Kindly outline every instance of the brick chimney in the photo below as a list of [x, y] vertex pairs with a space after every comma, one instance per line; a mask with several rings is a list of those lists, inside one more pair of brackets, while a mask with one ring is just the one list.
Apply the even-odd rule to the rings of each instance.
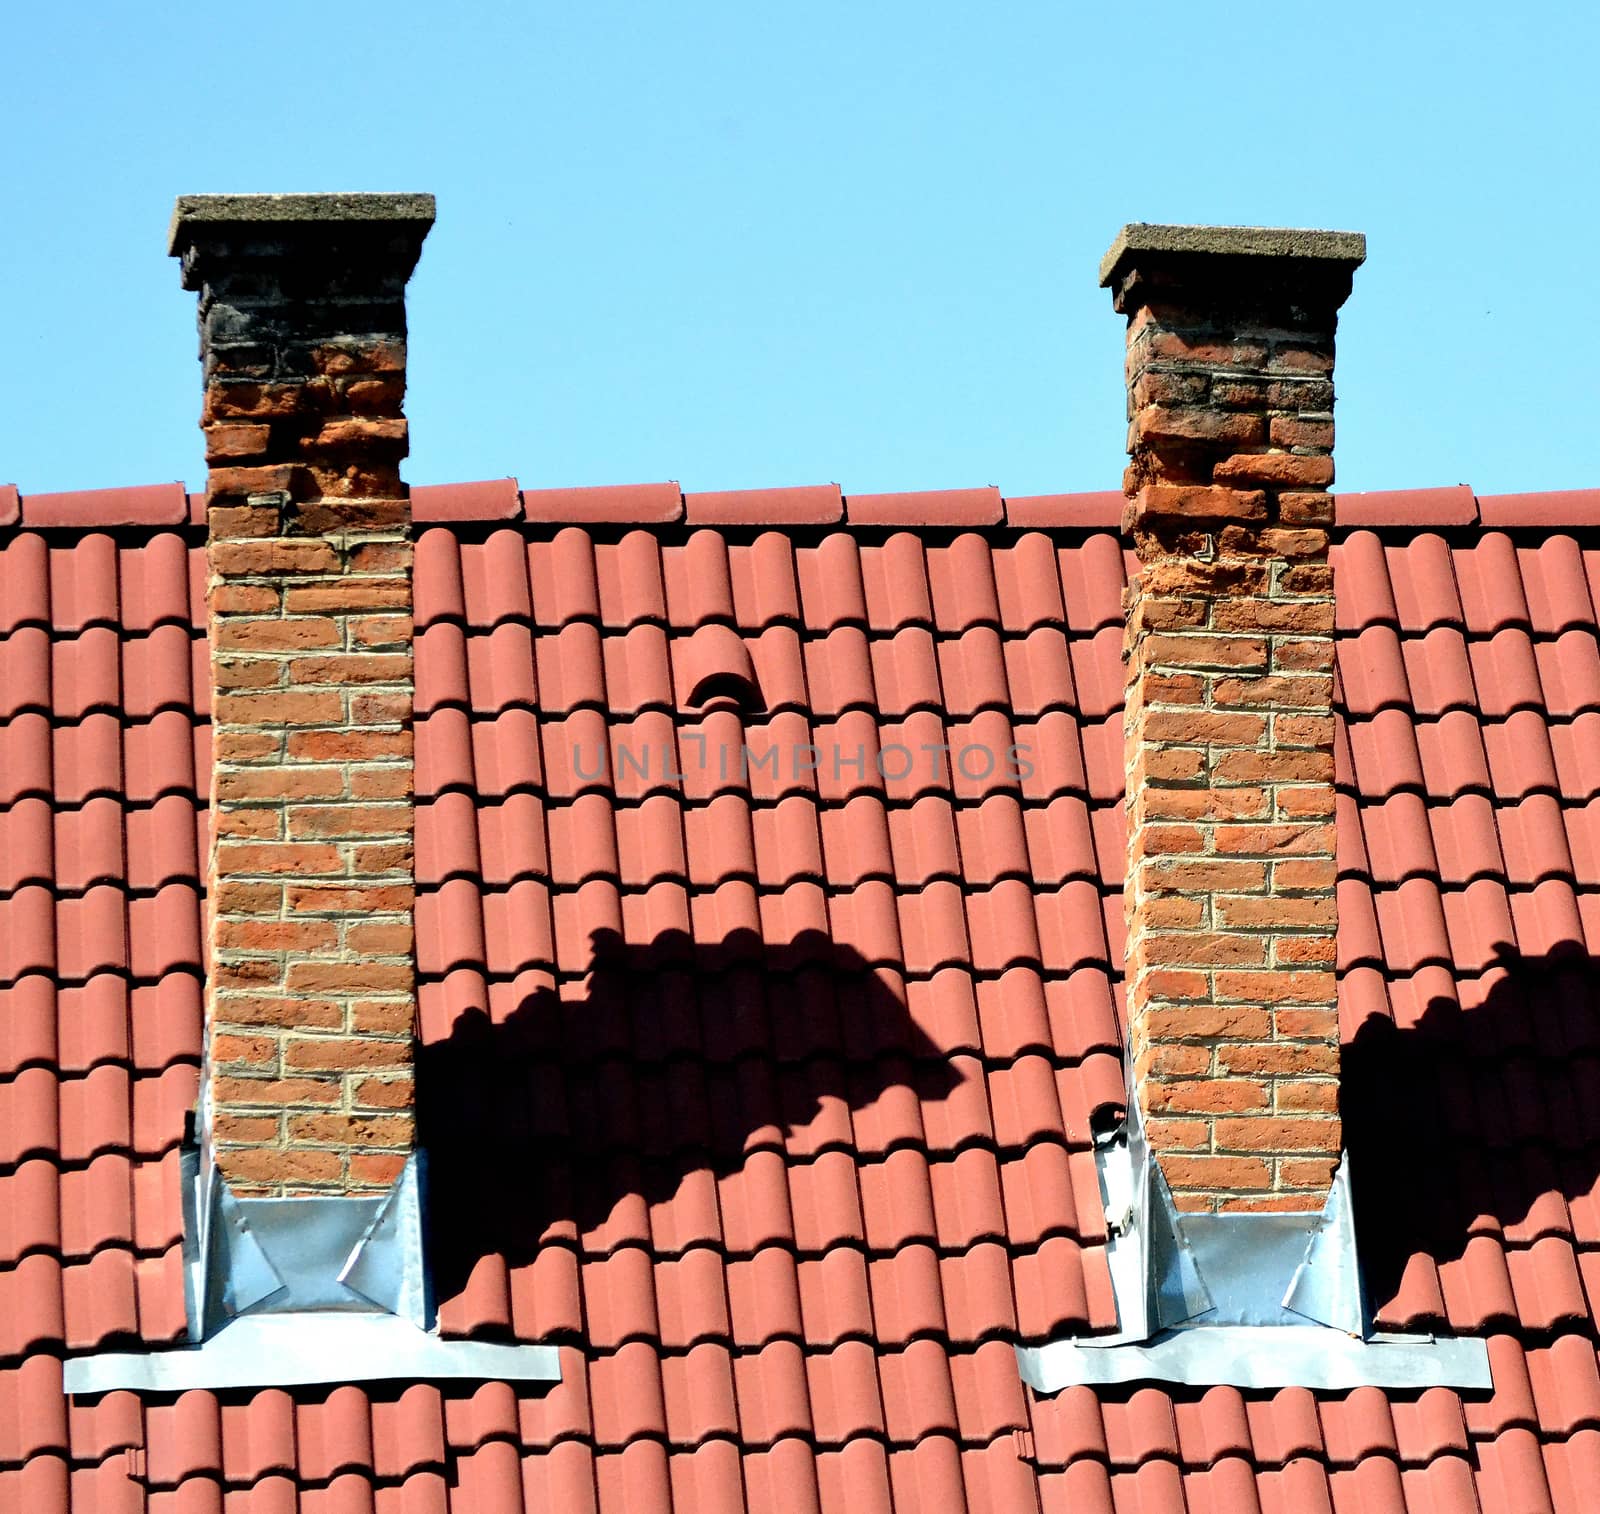
[[398, 467], [407, 451], [405, 287], [435, 213], [431, 195], [181, 196], [171, 226], [170, 251], [182, 259], [183, 286], [198, 293], [204, 386], [209, 637], [215, 751], [208, 905], [207, 1039], [201, 1117], [219, 1171], [237, 1193], [276, 1195], [381, 1191], [395, 1180], [413, 1146], [412, 1067], [414, 1029], [411, 510]]
[[1127, 319], [1128, 465], [1124, 523], [1141, 565], [1127, 593], [1125, 727], [1128, 801], [1127, 980], [1133, 1081], [1149, 1140], [1179, 1208], [1190, 1211], [1320, 1209], [1339, 1155], [1332, 685], [1334, 605], [1328, 549], [1332, 519], [1334, 326], [1366, 246], [1357, 233], [1138, 225], [1125, 226], [1101, 264], [1101, 281]]

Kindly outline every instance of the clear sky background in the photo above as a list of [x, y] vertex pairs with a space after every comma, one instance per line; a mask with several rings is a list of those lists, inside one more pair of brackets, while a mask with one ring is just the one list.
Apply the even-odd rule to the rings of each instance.
[[1098, 258], [1125, 220], [1328, 226], [1366, 231], [1370, 252], [1340, 326], [1338, 479], [1345, 490], [1469, 483], [1482, 493], [1600, 485], [1599, 8], [1586, 4], [1050, 3], [534, 3], [98, 4], [7, 8], [0, 162], [0, 478], [34, 492], [202, 477], [193, 301], [164, 252], [166, 221], [177, 192], [366, 189], [434, 191], [440, 215], [411, 288], [412, 482], [516, 475], [528, 486], [677, 479], [689, 490], [837, 481], [854, 492], [996, 484], [1009, 494], [1117, 488], [1123, 459], [1121, 324], [1094, 278]]

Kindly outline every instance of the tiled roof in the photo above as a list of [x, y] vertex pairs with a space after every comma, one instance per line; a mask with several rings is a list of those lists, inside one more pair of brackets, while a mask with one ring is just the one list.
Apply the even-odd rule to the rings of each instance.
[[[62, 1400], [60, 1354], [182, 1335], [176, 1152], [197, 1080], [207, 716], [196, 504], [178, 487], [0, 501], [0, 1508], [81, 1514], [308, 1511], [735, 1510], [1209, 1511], [1581, 1509], [1600, 1480], [1600, 1385], [1591, 1294], [1600, 1272], [1600, 495], [1475, 499], [1467, 489], [1343, 498], [1339, 533], [1341, 942], [1346, 1107], [1367, 1266], [1383, 1324], [1489, 1336], [1493, 1396], [1075, 1390], [1035, 1399], [1019, 1383], [1010, 1343], [1113, 1322], [1088, 1119], [1119, 1097], [1121, 496], [843, 496], [831, 488], [682, 497], [675, 485], [523, 493], [513, 481], [417, 491], [418, 913], [425, 1089], [445, 1330], [560, 1345], [564, 1380], [552, 1389], [423, 1385]], [[1021, 778], [960, 752], [1027, 749]]]

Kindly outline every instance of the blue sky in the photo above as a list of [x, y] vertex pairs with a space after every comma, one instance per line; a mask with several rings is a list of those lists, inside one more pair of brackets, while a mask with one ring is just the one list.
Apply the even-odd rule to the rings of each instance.
[[855, 492], [994, 484], [1012, 494], [1118, 487], [1123, 457], [1121, 324], [1094, 279], [1097, 259], [1124, 220], [1313, 225], [1365, 230], [1371, 249], [1340, 327], [1338, 465], [1347, 490], [1469, 482], [1482, 493], [1600, 485], [1597, 407], [1596, 7], [1575, 5], [1044, 4], [478, 4], [97, 5], [12, 7], [6, 25], [5, 131], [0, 142], [0, 478], [33, 492], [201, 477], [193, 303], [164, 254], [165, 222], [177, 192], [357, 189], [433, 190], [441, 212], [411, 289], [413, 483], [512, 475], [533, 486], [676, 479], [688, 490], [836, 481]]

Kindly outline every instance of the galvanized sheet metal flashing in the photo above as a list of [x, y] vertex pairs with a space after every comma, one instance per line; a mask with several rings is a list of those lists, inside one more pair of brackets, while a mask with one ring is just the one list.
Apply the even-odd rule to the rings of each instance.
[[1373, 1334], [1357, 1253], [1348, 1158], [1342, 1159], [1321, 1213], [1179, 1214], [1143, 1134], [1136, 1099], [1129, 1098], [1129, 1121], [1096, 1141], [1096, 1161], [1108, 1230], [1108, 1259], [1118, 1311], [1116, 1333], [1017, 1348], [1020, 1374], [1037, 1392], [1052, 1393], [1069, 1386], [1153, 1381], [1252, 1388], [1452, 1387], [1481, 1390], [1491, 1387], [1486, 1342]]
[[190, 1346], [162, 1350], [104, 1353], [65, 1361], [64, 1382], [68, 1393], [95, 1393], [117, 1388], [172, 1390], [424, 1378], [559, 1381], [556, 1348], [445, 1340], [432, 1333], [433, 1313], [423, 1247], [423, 1160], [415, 1153], [387, 1195], [242, 1199], [230, 1192], [204, 1150], [192, 1148], [182, 1154], [185, 1286]]
[[64, 1389], [68, 1394], [95, 1394], [117, 1389], [168, 1391], [348, 1383], [381, 1380], [453, 1379], [557, 1382], [561, 1378], [556, 1347], [444, 1340], [390, 1314], [314, 1313], [246, 1315], [234, 1319], [199, 1346], [68, 1358], [63, 1364]]
[[1491, 1386], [1486, 1342], [1475, 1339], [1441, 1339], [1417, 1336], [1377, 1336], [1363, 1341], [1324, 1326], [1194, 1326], [1161, 1333], [1147, 1342], [1102, 1346], [1091, 1340], [1054, 1342], [1041, 1347], [1018, 1347], [1020, 1375], [1038, 1392], [1050, 1394], [1072, 1386], [1123, 1384], [1144, 1381], [1201, 1386], [1229, 1385], [1252, 1389], [1298, 1387], [1339, 1392], [1362, 1386], [1418, 1390], [1435, 1386], [1487, 1391]]

